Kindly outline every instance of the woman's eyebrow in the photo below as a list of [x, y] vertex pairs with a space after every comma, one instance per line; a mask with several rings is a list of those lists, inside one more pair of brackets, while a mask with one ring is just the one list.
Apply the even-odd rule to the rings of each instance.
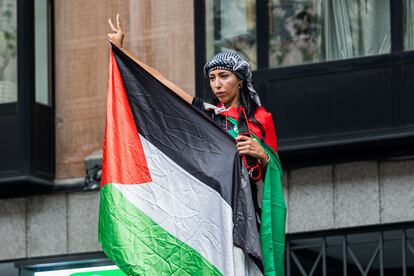
[[220, 72], [215, 73], [217, 74], [211, 73], [209, 75], [210, 79], [211, 77], [215, 77], [216, 75], [221, 76], [229, 73], [226, 71], [222, 71]]
[[223, 75], [229, 73], [225, 71], [221, 71], [223, 72], [219, 72], [218, 75]]

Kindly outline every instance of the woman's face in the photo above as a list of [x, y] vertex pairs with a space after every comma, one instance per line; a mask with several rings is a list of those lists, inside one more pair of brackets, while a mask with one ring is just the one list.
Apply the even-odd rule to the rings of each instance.
[[235, 75], [229, 71], [220, 69], [217, 69], [210, 72], [209, 75], [210, 82], [210, 86], [212, 90], [215, 95], [219, 100], [227, 108], [234, 106], [238, 106], [240, 98], [240, 90], [239, 86], [243, 82]]

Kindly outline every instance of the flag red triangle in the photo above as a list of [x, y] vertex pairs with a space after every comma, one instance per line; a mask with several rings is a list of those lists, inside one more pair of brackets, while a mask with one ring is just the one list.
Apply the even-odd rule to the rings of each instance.
[[152, 182], [145, 155], [131, 110], [121, 75], [115, 58], [111, 49], [110, 57], [108, 84], [106, 124], [105, 133], [102, 166], [102, 174], [101, 187], [106, 184], [114, 183], [123, 184], [138, 184]]

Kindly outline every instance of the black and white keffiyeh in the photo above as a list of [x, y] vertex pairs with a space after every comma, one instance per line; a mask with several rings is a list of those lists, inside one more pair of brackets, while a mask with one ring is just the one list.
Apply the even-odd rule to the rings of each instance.
[[243, 80], [243, 85], [245, 85], [249, 93], [250, 98], [259, 106], [261, 106], [260, 98], [258, 94], [255, 90], [252, 84], [252, 78], [251, 65], [239, 54], [235, 52], [231, 51], [225, 51], [217, 54], [205, 64], [204, 69], [204, 73], [207, 78], [209, 73], [214, 70], [218, 69], [227, 70], [231, 72], [237, 76], [241, 80]]

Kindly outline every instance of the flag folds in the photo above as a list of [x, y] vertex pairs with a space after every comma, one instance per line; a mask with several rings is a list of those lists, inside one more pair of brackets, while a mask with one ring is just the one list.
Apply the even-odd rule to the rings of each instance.
[[[170, 90], [179, 89], [156, 72], [114, 46], [111, 51], [109, 71], [107, 107], [99, 220], [99, 240], [104, 251], [113, 262], [129, 275], [244, 275], [260, 275], [267, 255], [262, 257], [261, 237], [257, 228], [248, 175], [241, 165], [233, 138], [202, 113], [191, 106]], [[270, 237], [265, 238], [270, 244], [265, 246], [263, 252], [273, 247], [272, 237], [274, 233], [270, 230]]]

